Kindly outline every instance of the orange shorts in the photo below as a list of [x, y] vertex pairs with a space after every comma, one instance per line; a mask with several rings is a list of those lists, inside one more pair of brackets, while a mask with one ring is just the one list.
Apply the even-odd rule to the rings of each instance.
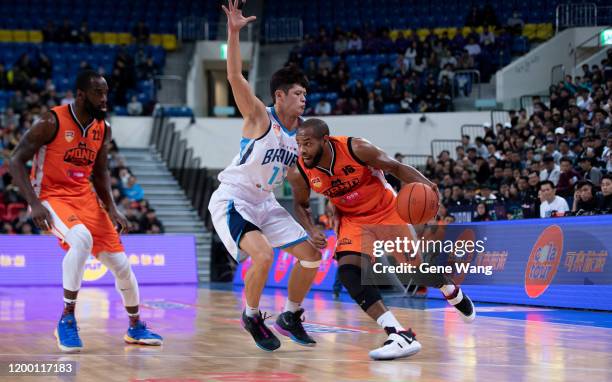
[[[337, 242], [336, 247], [336, 253], [345, 251], [350, 252], [356, 252], [373, 256], [373, 252], [374, 242], [379, 240], [388, 241], [406, 237], [410, 240], [417, 239], [414, 228], [404, 221], [399, 215], [394, 208], [392, 208], [383, 213], [376, 216], [366, 217], [360, 215], [358, 219], [350, 216], [342, 216], [340, 222]], [[394, 256], [399, 260], [405, 261], [404, 253], [388, 252]]]
[[61, 245], [65, 250], [69, 249], [69, 245], [64, 240], [64, 238], [70, 228], [82, 223], [88, 229], [92, 236], [93, 240], [93, 247], [92, 254], [95, 256], [102, 252], [107, 252], [111, 253], [120, 252], [124, 252], [124, 248], [120, 240], [120, 237], [107, 213], [103, 208], [95, 195], [87, 196], [80, 198], [49, 198], [41, 202], [50, 212], [53, 218], [52, 227], [52, 233], [61, 240]]

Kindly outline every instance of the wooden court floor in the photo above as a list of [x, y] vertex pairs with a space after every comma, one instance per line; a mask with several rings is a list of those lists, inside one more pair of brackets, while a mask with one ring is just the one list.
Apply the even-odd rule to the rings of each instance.
[[[392, 361], [370, 361], [367, 353], [385, 340], [385, 334], [352, 303], [334, 301], [319, 292], [305, 302], [308, 328], [319, 343], [315, 348], [304, 348], [284, 338], [278, 351], [267, 353], [257, 348], [239, 324], [242, 296], [239, 290], [227, 291], [189, 286], [157, 286], [140, 288], [144, 305], [142, 315], [149, 325], [166, 338], [163, 347], [126, 346], [122, 341], [127, 319], [114, 288], [85, 288], [80, 292], [77, 316], [85, 351], [76, 355], [65, 355], [59, 352], [52, 334], [61, 310], [61, 288], [0, 288], [0, 362], [61, 360], [76, 361], [78, 369], [75, 377], [32, 377], [0, 376], [0, 381], [191, 381], [451, 381], [612, 381], [612, 327], [588, 325], [589, 312], [583, 312], [586, 321], [567, 324], [540, 319], [542, 310], [535, 308], [503, 306], [485, 306], [473, 325], [464, 324], [453, 311], [438, 303], [421, 301], [411, 308], [393, 308], [400, 321], [412, 327], [424, 349], [412, 358]], [[284, 304], [284, 292], [277, 290], [264, 295], [261, 308], [275, 315]], [[498, 311], [528, 312], [536, 319], [509, 319], [486, 315]]]

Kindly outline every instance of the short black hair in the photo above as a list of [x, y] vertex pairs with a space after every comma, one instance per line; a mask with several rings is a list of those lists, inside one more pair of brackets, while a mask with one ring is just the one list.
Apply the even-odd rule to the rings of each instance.
[[612, 181], [612, 174], [609, 173], [604, 175], [601, 178], [600, 184], [604, 179], [607, 179], [611, 181]]
[[593, 190], [594, 186], [592, 182], [589, 180], [581, 180], [576, 183], [575, 190], [579, 190], [580, 189], [584, 186], [587, 185], [591, 187], [591, 190]]
[[275, 102], [275, 94], [276, 90], [282, 90], [285, 94], [295, 83], [307, 89], [308, 87], [308, 80], [304, 73], [295, 65], [289, 65], [275, 72], [272, 76], [270, 82], [270, 89], [273, 102]]
[[541, 181], [538, 186], [538, 190], [541, 190], [542, 186], [546, 185], [550, 185], [550, 186], [554, 191], [555, 189], [555, 187], [553, 182], [549, 180], [543, 180], [545, 181]]
[[93, 70], [88, 69], [82, 71], [78, 73], [76, 80], [76, 90], [88, 91], [92, 78], [104, 78], [101, 74]]
[[316, 118], [310, 118], [297, 127], [298, 131], [309, 129], [312, 131], [314, 137], [318, 139], [322, 139], [326, 135], [330, 135], [329, 127], [323, 120]]
[[569, 162], [571, 166], [572, 163], [572, 160], [568, 157], [563, 157], [560, 159], [560, 163], [565, 162]]

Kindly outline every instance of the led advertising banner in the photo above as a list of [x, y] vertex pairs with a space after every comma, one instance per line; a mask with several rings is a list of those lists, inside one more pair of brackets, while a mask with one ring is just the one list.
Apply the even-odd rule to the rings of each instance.
[[[197, 283], [195, 238], [190, 235], [126, 235], [121, 238], [133, 270], [140, 284], [178, 284]], [[52, 236], [6, 235], [0, 235], [0, 286], [17, 286], [62, 285], [62, 262], [65, 251], [58, 245], [58, 240]], [[114, 285], [114, 277], [106, 267], [91, 256], [87, 262], [82, 285]]]

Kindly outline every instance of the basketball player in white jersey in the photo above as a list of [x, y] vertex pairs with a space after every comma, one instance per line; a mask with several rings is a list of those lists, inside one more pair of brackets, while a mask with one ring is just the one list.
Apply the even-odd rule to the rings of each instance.
[[326, 238], [321, 234], [310, 237], [307, 233], [276, 200], [273, 193], [275, 187], [282, 184], [289, 169], [295, 166], [298, 155], [295, 133], [305, 107], [307, 79], [297, 68], [290, 67], [281, 69], [273, 74], [270, 83], [274, 106], [267, 108], [254, 94], [247, 81], [242, 75], [239, 41], [239, 31], [256, 17], [243, 17], [238, 0], [229, 0], [229, 5], [223, 8], [228, 18], [228, 42], [227, 65], [228, 78], [238, 107], [244, 119], [239, 153], [219, 176], [221, 184], [211, 197], [209, 207], [215, 229], [231, 255], [239, 262], [243, 256], [250, 256], [253, 262], [245, 277], [246, 306], [242, 315], [242, 325], [252, 336], [257, 346], [266, 351], [272, 351], [280, 347], [280, 341], [264, 323], [265, 318], [259, 310], [260, 298], [273, 262], [273, 248], [281, 248], [298, 259], [289, 278], [288, 295], [284, 311], [276, 320], [275, 327], [280, 333], [305, 346], [312, 346], [317, 343], [303, 329], [301, 303], [310, 288], [321, 262], [321, 253], [314, 247], [324, 248]]

